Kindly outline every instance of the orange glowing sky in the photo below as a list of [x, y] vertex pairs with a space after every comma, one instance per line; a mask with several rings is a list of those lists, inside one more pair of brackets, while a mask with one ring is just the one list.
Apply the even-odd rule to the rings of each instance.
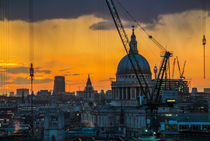
[[[53, 80], [56, 75], [66, 75], [66, 90], [69, 91], [83, 90], [85, 85], [88, 74], [91, 74], [91, 78], [93, 85], [96, 90], [106, 90], [110, 89], [110, 78], [115, 78], [118, 63], [125, 54], [123, 47], [116, 29], [102, 30], [93, 30], [89, 28], [92, 24], [105, 20], [92, 15], [86, 15], [71, 19], [54, 19], [38, 21], [34, 23], [34, 66], [40, 71], [35, 73], [35, 80], [37, 80], [37, 84], [35, 84], [35, 91], [42, 89], [53, 89]], [[178, 56], [182, 67], [185, 59], [187, 62], [185, 70], [185, 77], [191, 81], [190, 87], [198, 87], [200, 91], [205, 87], [210, 87], [210, 57], [208, 40], [210, 36], [209, 29], [210, 17], [207, 18], [206, 36], [207, 40], [206, 55], [206, 80], [203, 79], [203, 57], [201, 21], [200, 19], [201, 11], [199, 10], [192, 10], [174, 14], [160, 15], [154, 28], [147, 31], [150, 33], [163, 45], [167, 47], [167, 49], [174, 53], [173, 57]], [[29, 84], [23, 84], [19, 84], [20, 78], [25, 79], [29, 83], [29, 74], [25, 73], [4, 73], [5, 68], [26, 67], [30, 66], [29, 31], [29, 23], [22, 20], [12, 20], [10, 21], [0, 21], [0, 47], [1, 51], [0, 56], [1, 78], [1, 93], [6, 92], [15, 91], [16, 88], [30, 88]], [[155, 64], [159, 65], [161, 60], [160, 55], [161, 51], [141, 30], [137, 29], [135, 31], [138, 43], [138, 47], [139, 53], [143, 55], [148, 61], [150, 65], [152, 73]], [[130, 37], [131, 33], [131, 29], [126, 28], [127, 33]], [[176, 78], [178, 78], [178, 70], [176, 66], [175, 73]], [[46, 73], [47, 70], [51, 72]]]

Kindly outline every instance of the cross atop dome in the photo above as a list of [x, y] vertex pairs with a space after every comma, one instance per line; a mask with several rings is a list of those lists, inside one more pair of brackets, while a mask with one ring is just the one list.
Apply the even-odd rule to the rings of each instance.
[[138, 54], [137, 44], [136, 37], [134, 32], [135, 28], [136, 27], [132, 26], [132, 31], [131, 40], [129, 44], [130, 45], [130, 49], [129, 54]]

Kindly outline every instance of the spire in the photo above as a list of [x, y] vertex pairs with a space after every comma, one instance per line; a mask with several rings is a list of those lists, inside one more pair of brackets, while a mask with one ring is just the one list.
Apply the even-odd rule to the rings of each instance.
[[138, 54], [137, 45], [136, 37], [134, 31], [134, 26], [132, 26], [132, 31], [131, 40], [129, 46], [130, 44], [130, 49], [129, 53], [132, 54]]
[[93, 89], [93, 87], [90, 79], [90, 75], [88, 73], [88, 79], [86, 83], [85, 91], [92, 91]]
[[91, 80], [90, 79], [90, 75], [88, 73], [88, 79], [86, 85], [87, 86], [92, 86]]
[[93, 89], [93, 88], [90, 78], [90, 74], [88, 74], [88, 79], [86, 83], [85, 90], [86, 91], [92, 91]]

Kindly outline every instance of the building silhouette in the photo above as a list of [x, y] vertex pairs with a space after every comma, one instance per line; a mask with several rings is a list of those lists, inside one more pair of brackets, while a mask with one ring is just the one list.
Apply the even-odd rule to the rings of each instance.
[[21, 96], [27, 97], [29, 94], [29, 89], [23, 88], [21, 89], [16, 89], [16, 96], [19, 97], [23, 97]]
[[54, 90], [53, 91], [54, 95], [65, 94], [65, 77], [63, 76], [55, 76], [54, 83]]
[[89, 101], [93, 102], [96, 102], [97, 100], [98, 92], [95, 90], [94, 89], [92, 85], [91, 78], [90, 80], [90, 75], [88, 75], [88, 77], [85, 88], [84, 87], [84, 91], [77, 91], [77, 95], [80, 97], [81, 97], [86, 101], [91, 102]]

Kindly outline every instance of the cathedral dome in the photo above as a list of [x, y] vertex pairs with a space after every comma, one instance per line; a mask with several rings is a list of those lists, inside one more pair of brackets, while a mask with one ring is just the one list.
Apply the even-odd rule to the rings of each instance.
[[[145, 58], [141, 55], [138, 52], [137, 48], [137, 44], [136, 37], [134, 33], [134, 29], [133, 28], [133, 32], [131, 36], [130, 47], [129, 55], [131, 59], [135, 66], [135, 68], [137, 68], [137, 64], [133, 56], [135, 56], [136, 59], [140, 67], [142, 73], [146, 75], [151, 75], [151, 72], [149, 64]], [[117, 76], [122, 75], [126, 75], [135, 74], [135, 73], [133, 69], [132, 65], [129, 59], [128, 55], [124, 56], [121, 60], [118, 65], [117, 72]]]
[[[129, 57], [128, 59], [128, 55], [127, 55], [123, 57], [118, 65], [117, 71], [117, 75], [133, 74], [135, 74], [134, 69], [133, 71], [132, 64], [130, 62]], [[147, 61], [143, 56], [139, 54], [136, 54], [134, 55], [136, 59], [137, 60], [140, 67], [142, 73], [145, 74], [149, 74], [151, 75], [150, 67], [148, 62]], [[135, 63], [135, 60], [133, 56], [131, 54], [130, 56], [131, 59], [134, 63], [136, 69], [137, 67], [137, 63]]]

